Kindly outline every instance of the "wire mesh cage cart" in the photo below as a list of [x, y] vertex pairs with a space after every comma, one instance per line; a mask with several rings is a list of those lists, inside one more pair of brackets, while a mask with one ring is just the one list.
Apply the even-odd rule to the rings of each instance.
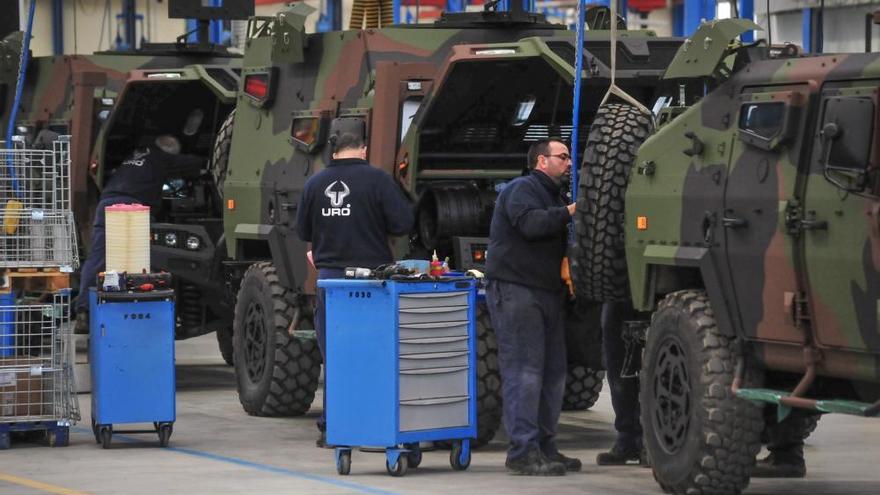
[[69, 438], [69, 426], [79, 420], [79, 410], [72, 381], [70, 342], [70, 290], [66, 289], [54, 293], [18, 294], [11, 292], [0, 294], [0, 449], [9, 448], [12, 434], [16, 432], [44, 431], [50, 446], [66, 446]]
[[0, 228], [0, 267], [58, 267], [67, 272], [78, 266], [74, 221], [71, 206], [70, 171], [70, 147], [69, 136], [62, 136], [52, 142], [51, 149], [26, 149], [21, 140], [14, 139], [11, 148], [5, 148], [0, 141], [0, 214], [2, 221]]

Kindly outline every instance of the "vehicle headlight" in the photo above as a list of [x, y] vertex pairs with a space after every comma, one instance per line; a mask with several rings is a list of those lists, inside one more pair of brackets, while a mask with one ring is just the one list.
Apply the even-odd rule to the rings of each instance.
[[186, 240], [186, 245], [187, 249], [192, 250], [198, 250], [201, 246], [200, 239], [196, 236], [188, 236]]
[[164, 244], [169, 247], [173, 247], [177, 246], [178, 242], [178, 238], [176, 233], [171, 232], [164, 234]]

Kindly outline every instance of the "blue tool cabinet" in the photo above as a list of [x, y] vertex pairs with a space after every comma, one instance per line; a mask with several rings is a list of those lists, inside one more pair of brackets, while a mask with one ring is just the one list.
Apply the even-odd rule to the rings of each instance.
[[[92, 387], [92, 426], [96, 442], [109, 449], [113, 433], [157, 433], [162, 447], [167, 446], [176, 417], [174, 351], [174, 334], [175, 324], [173, 290], [159, 290], [139, 293], [129, 292], [103, 292], [92, 289], [90, 293], [90, 355]], [[152, 429], [134, 430], [117, 430], [114, 425], [152, 422]]]
[[476, 382], [475, 281], [468, 277], [432, 281], [360, 280], [320, 280], [317, 285], [325, 290], [327, 343], [325, 371], [326, 393], [327, 443], [337, 446], [335, 453], [338, 473], [349, 474], [352, 446], [385, 447], [387, 471], [394, 476], [403, 476], [409, 467], [417, 467], [421, 461], [420, 441], [453, 440], [450, 463], [455, 470], [464, 470], [470, 465], [470, 439], [476, 438]]

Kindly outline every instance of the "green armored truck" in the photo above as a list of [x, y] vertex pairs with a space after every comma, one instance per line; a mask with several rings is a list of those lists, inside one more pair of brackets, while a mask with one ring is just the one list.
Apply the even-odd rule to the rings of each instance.
[[[327, 128], [334, 117], [364, 118], [368, 131], [368, 161], [390, 173], [413, 201], [418, 225], [409, 237], [395, 240], [396, 256], [427, 258], [433, 251], [459, 269], [481, 268], [485, 259], [489, 222], [497, 191], [523, 172], [528, 145], [549, 136], [571, 137], [575, 33], [543, 20], [543, 16], [519, 11], [444, 15], [433, 25], [397, 26], [371, 30], [305, 34], [302, 27], [308, 7], [299, 5], [270, 18], [254, 18], [250, 21], [236, 106], [219, 131], [211, 167], [223, 200], [223, 236], [203, 240], [223, 253], [222, 275], [228, 283], [230, 301], [235, 301], [231, 346], [241, 401], [248, 413], [261, 415], [300, 414], [309, 408], [317, 383], [319, 359], [314, 341], [308, 338], [315, 274], [306, 261], [307, 246], [293, 232], [299, 195], [307, 178], [328, 163]], [[661, 76], [682, 40], [662, 39], [644, 31], [623, 32], [618, 46], [618, 82], [639, 99], [650, 103], [660, 94]], [[479, 313], [478, 426], [481, 443], [490, 440], [500, 421], [500, 389], [495, 345], [486, 312]], [[610, 81], [610, 42], [608, 30], [593, 30], [586, 35], [584, 83], [587, 95], [579, 113], [589, 121]], [[602, 385], [597, 362], [574, 358], [568, 407], [589, 408]], [[156, 224], [157, 240], [170, 233], [182, 240], [201, 226]], [[187, 258], [180, 256], [171, 271], [181, 274]], [[570, 346], [573, 354], [586, 354], [584, 342]], [[593, 324], [596, 328], [599, 313], [586, 311]], [[209, 251], [184, 252], [192, 257]]]
[[[299, 415], [310, 409], [322, 365], [311, 328], [315, 273], [307, 268], [306, 245], [298, 240], [292, 226], [303, 183], [330, 160], [325, 135], [333, 117], [355, 116], [366, 119], [370, 162], [392, 174], [413, 201], [418, 225], [412, 234], [395, 242], [396, 257], [428, 257], [434, 250], [459, 270], [484, 266], [489, 222], [497, 191], [522, 172], [530, 143], [553, 135], [568, 140], [572, 133], [572, 86], [575, 75], [575, 33], [536, 14], [514, 10], [445, 15], [434, 24], [306, 34], [303, 22], [310, 9], [302, 3], [271, 17], [250, 18], [243, 58], [208, 45], [167, 44], [136, 52], [32, 59], [17, 123], [32, 143], [42, 131], [73, 134], [75, 199], [82, 240], [88, 235], [90, 214], [99, 188], [141, 135], [185, 128], [193, 115], [200, 115], [195, 131], [183, 137], [184, 152], [205, 156], [208, 167], [199, 179], [168, 178], [161, 208], [153, 214], [151, 259], [154, 269], [173, 272], [177, 294], [177, 338], [185, 338], [215, 331], [224, 358], [235, 367], [242, 406], [254, 415]], [[617, 83], [647, 105], [663, 93], [661, 76], [683, 40], [657, 37], [650, 31], [621, 31], [617, 51]], [[565, 407], [584, 410], [594, 404], [602, 385], [601, 362], [597, 355], [598, 307], [585, 305], [572, 314], [572, 326], [593, 332], [569, 332], [570, 373]], [[479, 313], [478, 406], [479, 443], [490, 441], [500, 422], [500, 384], [495, 343], [486, 312]], [[606, 16], [597, 15], [585, 41], [581, 122], [590, 122], [610, 81], [611, 45]], [[8, 122], [18, 40], [8, 40], [0, 72], [5, 83], [3, 119]], [[587, 126], [579, 130], [583, 146]]]
[[880, 188], [878, 135], [880, 54], [799, 55], [796, 48], [741, 43], [735, 38], [746, 29], [757, 29], [751, 21], [727, 20], [704, 24], [680, 48], [663, 79], [676, 84], [699, 82], [699, 92], [682, 88], [663, 100], [656, 119], [630, 105], [614, 103], [599, 109], [588, 139], [578, 211], [578, 238], [573, 273], [579, 297], [610, 301], [628, 299], [650, 318], [630, 325], [647, 329], [641, 372], [641, 421], [656, 480], [665, 490], [680, 494], [737, 493], [747, 487], [763, 434], [790, 422], [789, 431], [802, 439], [813, 430], [817, 414], [833, 412], [875, 417], [880, 411], [880, 341], [877, 316], [880, 293]]

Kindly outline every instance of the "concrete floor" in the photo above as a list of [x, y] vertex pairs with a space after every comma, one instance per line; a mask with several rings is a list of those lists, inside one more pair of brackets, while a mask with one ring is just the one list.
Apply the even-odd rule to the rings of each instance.
[[[354, 452], [350, 477], [337, 476], [331, 450], [316, 449], [315, 410], [301, 418], [258, 418], [245, 415], [238, 402], [232, 368], [222, 364], [213, 334], [178, 343], [178, 368], [177, 421], [169, 449], [160, 449], [154, 435], [115, 436], [109, 452], [96, 445], [87, 421], [73, 427], [69, 448], [49, 448], [35, 443], [17, 442], [9, 451], [0, 451], [0, 495], [62, 494], [295, 494], [387, 493], [432, 494], [450, 493], [559, 494], [631, 494], [662, 493], [654, 482], [650, 470], [636, 467], [616, 468], [595, 466], [595, 455], [613, 442], [612, 413], [607, 392], [590, 412], [563, 413], [560, 428], [560, 450], [585, 460], [585, 471], [558, 478], [531, 478], [507, 475], [503, 467], [505, 444], [501, 434], [487, 447], [475, 452], [470, 469], [462, 473], [450, 470], [447, 451], [425, 452], [422, 467], [410, 471], [405, 478], [392, 478], [385, 473], [383, 454]], [[879, 445], [880, 421], [833, 415], [824, 417], [806, 447], [809, 476], [803, 480], [753, 480], [747, 494], [880, 494]], [[83, 418], [89, 418], [89, 395], [79, 395]]]

